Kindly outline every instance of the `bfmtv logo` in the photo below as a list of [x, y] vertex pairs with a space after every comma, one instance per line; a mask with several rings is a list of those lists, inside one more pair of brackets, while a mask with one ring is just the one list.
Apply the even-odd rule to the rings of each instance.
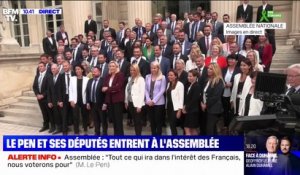
[[17, 9], [3, 9], [2, 13], [4, 17], [5, 17], [8, 22], [16, 22], [17, 20], [16, 16], [19, 14], [19, 10]]

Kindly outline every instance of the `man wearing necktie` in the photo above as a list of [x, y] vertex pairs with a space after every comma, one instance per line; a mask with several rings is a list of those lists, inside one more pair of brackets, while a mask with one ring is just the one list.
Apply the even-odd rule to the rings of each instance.
[[50, 115], [50, 111], [48, 107], [47, 100], [47, 94], [49, 81], [52, 81], [49, 76], [49, 73], [46, 72], [46, 67], [44, 63], [40, 62], [38, 65], [38, 68], [39, 72], [36, 76], [34, 80], [33, 86], [33, 90], [36, 96], [40, 109], [42, 113], [43, 119], [43, 127], [38, 131], [41, 132], [42, 132], [48, 129], [49, 129]]
[[87, 86], [87, 109], [91, 111], [91, 114], [94, 122], [95, 128], [95, 135], [100, 135], [100, 130], [101, 124], [102, 122], [103, 135], [107, 135], [107, 121], [105, 116], [104, 118], [104, 111], [102, 111], [102, 107], [104, 100], [104, 95], [102, 91], [101, 92], [103, 82], [103, 78], [101, 78], [101, 70], [99, 67], [95, 67], [92, 72], [94, 78], [89, 80]]
[[171, 27], [170, 27], [172, 31], [173, 34], [176, 27], [176, 21], [177, 17], [176, 14], [172, 14], [171, 17]]
[[50, 78], [51, 76], [53, 80], [52, 82], [49, 82], [49, 85], [47, 93], [48, 101], [48, 106], [52, 111], [52, 117], [50, 117], [50, 122], [53, 126], [49, 132], [53, 132], [53, 134], [57, 134], [62, 132], [62, 120], [63, 112], [62, 105], [58, 103], [62, 102], [62, 96], [60, 95], [61, 91], [61, 82], [63, 79], [63, 75], [59, 73], [58, 65], [57, 64], [53, 64], [51, 67], [52, 77], [50, 74]]
[[91, 68], [95, 67], [98, 63], [98, 59], [97, 61], [98, 57], [97, 59], [99, 53], [98, 50], [98, 48], [96, 47], [92, 47], [91, 52], [91, 57], [90, 64]]
[[287, 83], [290, 87], [287, 91], [287, 95], [298, 94], [300, 94], [300, 64], [294, 64], [288, 67], [286, 73], [287, 71]]

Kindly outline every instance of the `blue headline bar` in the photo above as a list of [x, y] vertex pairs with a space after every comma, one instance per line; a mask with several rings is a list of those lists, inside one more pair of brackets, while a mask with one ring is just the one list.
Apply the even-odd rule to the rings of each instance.
[[161, 136], [157, 137], [153, 136], [81, 136], [35, 136], [5, 135], [3, 138], [3, 151], [244, 151], [244, 141], [242, 136], [215, 136], [211, 137], [207, 136]]

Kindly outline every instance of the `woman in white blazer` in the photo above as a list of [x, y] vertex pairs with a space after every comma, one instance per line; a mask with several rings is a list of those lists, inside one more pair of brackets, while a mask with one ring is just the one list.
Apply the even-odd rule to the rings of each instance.
[[263, 107], [263, 101], [254, 98], [255, 85], [257, 74], [257, 72], [252, 72], [250, 76], [252, 85], [247, 95], [245, 100], [244, 101], [244, 105], [241, 106], [241, 110], [239, 111], [239, 115], [242, 116], [249, 116], [260, 115], [261, 112]]
[[84, 68], [80, 65], [76, 65], [75, 68], [75, 74], [77, 75], [70, 78], [69, 95], [69, 101], [73, 110], [73, 116], [74, 130], [74, 134], [79, 134], [79, 128], [80, 114], [81, 112], [83, 126], [84, 130], [84, 134], [87, 135], [88, 112], [88, 111], [86, 107], [86, 90], [87, 84], [89, 79], [87, 77], [83, 76], [84, 72]]
[[167, 86], [166, 95], [166, 101], [167, 113], [169, 120], [171, 132], [172, 135], [177, 135], [177, 131], [176, 127], [180, 117], [181, 117], [181, 113], [183, 108], [184, 100], [184, 85], [179, 81], [178, 80], [178, 75], [174, 70], [170, 70], [168, 73], [168, 78], [169, 82]]
[[145, 81], [143, 77], [141, 76], [139, 68], [137, 64], [133, 64], [130, 68], [130, 75], [132, 75], [128, 78], [128, 82], [125, 89], [125, 107], [129, 112], [133, 119], [135, 130], [136, 135], [141, 135], [142, 131], [142, 114], [141, 110], [142, 108], [145, 104], [144, 100], [145, 94]]
[[246, 59], [242, 59], [240, 65], [241, 73], [235, 75], [234, 80], [232, 92], [230, 100], [232, 106], [234, 110], [234, 113], [236, 116], [239, 115], [243, 105], [244, 105], [246, 97], [252, 85], [250, 75], [253, 69], [251, 62], [249, 59], [245, 58]]

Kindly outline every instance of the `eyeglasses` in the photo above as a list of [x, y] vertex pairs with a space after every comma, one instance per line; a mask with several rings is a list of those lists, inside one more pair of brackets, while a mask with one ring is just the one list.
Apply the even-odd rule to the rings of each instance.
[[287, 75], [288, 78], [295, 78], [299, 76], [300, 76], [300, 75]]

